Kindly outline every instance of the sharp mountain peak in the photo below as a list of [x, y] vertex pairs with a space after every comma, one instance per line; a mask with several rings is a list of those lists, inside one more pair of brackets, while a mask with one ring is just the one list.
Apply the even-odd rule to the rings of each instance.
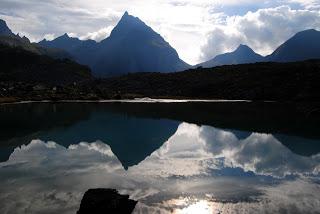
[[148, 26], [141, 20], [137, 17], [131, 15], [126, 11], [121, 18], [117, 24], [112, 31], [110, 35], [110, 37], [117, 37], [126, 34], [134, 29], [139, 29], [141, 30], [152, 29]]
[[246, 50], [253, 51], [249, 46], [244, 44], [240, 44], [234, 52], [241, 51], [242, 50]]
[[60, 37], [69, 38], [70, 38], [68, 34], [66, 33], [65, 33]]

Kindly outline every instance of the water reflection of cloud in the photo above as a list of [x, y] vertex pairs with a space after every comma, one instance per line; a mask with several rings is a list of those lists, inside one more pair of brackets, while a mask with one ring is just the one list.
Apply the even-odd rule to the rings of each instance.
[[239, 168], [246, 172], [252, 172], [259, 175], [267, 175], [275, 177], [283, 177], [287, 175], [308, 174], [319, 174], [320, 155], [309, 157], [300, 156], [293, 153], [276, 139], [271, 135], [254, 133], [245, 139], [240, 140], [231, 132], [226, 131], [206, 126], [199, 127], [199, 126], [182, 123], [179, 127], [176, 133], [160, 148], [139, 164], [129, 168], [129, 172], [141, 174], [147, 173], [150, 176], [159, 176], [163, 177], [176, 176], [192, 176], [206, 174], [213, 169], [215, 170], [221, 170], [220, 174], [227, 168]]
[[156, 151], [137, 165], [131, 167], [126, 171], [109, 146], [101, 142], [89, 143], [82, 143], [65, 148], [53, 142], [45, 143], [39, 140], [34, 140], [28, 145], [15, 149], [7, 162], [0, 164], [1, 181], [0, 192], [0, 213], [42, 213], [73, 213], [77, 210], [83, 193], [90, 188], [116, 188], [123, 192], [140, 201], [134, 213], [187, 213], [195, 208], [225, 212], [235, 212], [256, 213], [260, 211], [281, 212], [316, 212], [320, 201], [319, 184], [312, 182], [312, 178], [318, 178], [320, 154], [309, 158], [295, 155], [271, 135], [259, 134], [255, 133], [240, 141], [232, 132], [225, 131], [211, 127], [194, 125], [183, 123], [179, 127], [176, 133]]

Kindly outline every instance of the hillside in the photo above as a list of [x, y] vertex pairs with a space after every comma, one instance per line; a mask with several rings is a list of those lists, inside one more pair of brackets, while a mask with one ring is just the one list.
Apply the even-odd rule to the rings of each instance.
[[181, 72], [165, 74], [157, 73], [143, 73], [131, 74], [117, 78], [113, 78], [102, 80], [97, 80], [92, 84], [104, 94], [118, 94], [121, 98], [131, 94], [141, 97], [169, 97], [173, 98], [214, 99], [253, 100], [273, 100], [286, 101], [291, 100], [320, 101], [320, 61], [313, 60], [309, 61], [288, 63], [261, 63], [223, 66], [212, 68], [202, 69], [200, 68]]
[[[25, 53], [15, 49], [11, 54], [22, 55], [25, 60], [14, 66], [10, 71], [16, 71], [16, 73], [8, 72], [1, 75], [0, 88], [13, 88], [17, 89], [13, 91], [1, 91], [2, 102], [22, 100], [76, 100], [123, 99], [127, 99], [147, 97], [154, 98], [193, 99], [217, 99], [240, 100], [295, 101], [320, 102], [320, 87], [319, 83], [320, 79], [320, 61], [316, 60], [288, 63], [262, 63], [222, 66], [213, 68], [201, 69], [201, 68], [175, 73], [140, 73], [130, 74], [123, 76], [104, 79], [91, 79], [87, 68], [68, 61], [56, 61], [46, 57], [44, 58], [29, 53]], [[41, 91], [29, 90], [36, 85], [35, 81], [47, 84], [69, 82], [76, 80], [81, 81], [76, 85], [71, 85], [63, 86], [54, 94], [48, 95], [48, 91]], [[2, 55], [2, 63], [8, 67], [12, 66], [13, 62], [5, 58], [9, 52]], [[25, 81], [22, 85], [18, 81]], [[27, 72], [22, 70], [28, 67]], [[45, 68], [49, 70], [41, 69], [38, 67]], [[37, 62], [31, 64], [30, 61]]]
[[80, 82], [86, 80], [91, 79], [90, 69], [85, 66], [80, 65], [67, 59], [63, 60], [54, 59], [47, 56], [41, 55], [28, 51], [23, 48], [19, 47], [12, 47], [4, 44], [0, 44], [0, 63], [1, 67], [0, 74], [0, 78], [1, 82], [28, 82], [34, 84], [40, 83], [49, 84], [60, 85], [69, 84], [75, 82]]

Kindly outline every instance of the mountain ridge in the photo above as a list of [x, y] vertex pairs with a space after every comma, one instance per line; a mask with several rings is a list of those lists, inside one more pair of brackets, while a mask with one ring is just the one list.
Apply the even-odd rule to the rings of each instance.
[[[160, 72], [165, 73], [185, 70], [191, 68], [191, 66], [180, 59], [177, 51], [156, 32], [137, 17], [132, 16], [125, 12], [111, 33], [110, 36], [99, 42], [92, 40], [81, 40], [78, 38], [71, 37], [66, 33], [58, 37], [51, 41], [44, 39], [38, 43], [31, 43], [27, 37], [14, 34], [7, 25], [5, 21], [0, 20], [0, 42], [14, 46], [21, 46], [27, 50], [40, 54], [48, 55], [54, 58], [67, 58], [72, 59], [81, 64], [89, 66], [98, 77], [118, 76], [129, 73], [142, 72]], [[320, 31], [313, 29], [309, 29], [297, 33], [290, 38], [281, 45], [271, 54], [264, 57], [254, 52], [251, 48], [246, 45], [241, 44], [232, 52], [222, 54], [217, 56], [212, 59], [194, 66], [193, 67], [214, 67], [223, 65], [244, 64], [259, 62], [285, 62], [300, 61], [320, 58]]]
[[313, 59], [320, 58], [320, 31], [313, 29], [309, 29], [307, 30], [301, 31], [297, 33], [282, 44], [270, 55], [266, 57], [266, 61], [285, 62], [301, 61], [309, 59]]
[[45, 39], [41, 40], [38, 44], [42, 46], [53, 48], [55, 48], [64, 49], [68, 51], [72, 51], [79, 46], [85, 43], [97, 43], [93, 40], [80, 40], [80, 39], [75, 37], [71, 37], [66, 33], [50, 41]]
[[[94, 74], [99, 77], [118, 76], [129, 73], [142, 72], [162, 72], [166, 73], [185, 70], [191, 67], [186, 63], [180, 59], [178, 53], [163, 38], [150, 27], [137, 17], [132, 16], [126, 11], [108, 37], [99, 42], [89, 44], [88, 40], [79, 42], [79, 39], [75, 40], [75, 38], [66, 38], [66, 36], [61, 36], [52, 41], [41, 41], [39, 44], [45, 47], [55, 47], [67, 49], [78, 63], [87, 65], [92, 69]], [[77, 43], [75, 46], [58, 45], [61, 38]]]
[[[240, 45], [235, 51], [218, 55], [212, 59], [197, 65], [194, 67], [201, 66], [206, 68], [209, 67], [214, 67], [224, 65], [241, 64], [245, 64], [259, 62], [287, 62], [302, 61], [310, 59], [320, 59], [320, 31], [313, 29], [309, 29], [307, 30], [301, 31], [295, 34], [278, 47], [273, 53], [264, 57], [260, 55], [255, 53], [252, 49], [245, 45]], [[247, 54], [239, 54], [239, 48], [247, 48]]]
[[230, 52], [219, 55], [208, 61], [201, 63], [195, 66], [201, 66], [206, 68], [210, 67], [214, 67], [224, 65], [240, 64], [244, 64], [264, 61], [264, 57], [254, 52], [250, 47], [246, 45], [240, 44], [237, 48], [237, 49], [232, 52]]

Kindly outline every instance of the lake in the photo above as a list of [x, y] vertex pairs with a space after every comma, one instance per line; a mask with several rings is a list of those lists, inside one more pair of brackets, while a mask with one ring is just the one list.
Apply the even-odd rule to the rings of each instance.
[[301, 107], [288, 103], [208, 102], [194, 102], [192, 103], [32, 103], [5, 105], [0, 105], [0, 213], [77, 213], [84, 192], [92, 188], [115, 188], [122, 194], [129, 194], [131, 198], [139, 201], [133, 213], [316, 213], [320, 213], [320, 134], [319, 117], [312, 114], [313, 111], [302, 111]]

